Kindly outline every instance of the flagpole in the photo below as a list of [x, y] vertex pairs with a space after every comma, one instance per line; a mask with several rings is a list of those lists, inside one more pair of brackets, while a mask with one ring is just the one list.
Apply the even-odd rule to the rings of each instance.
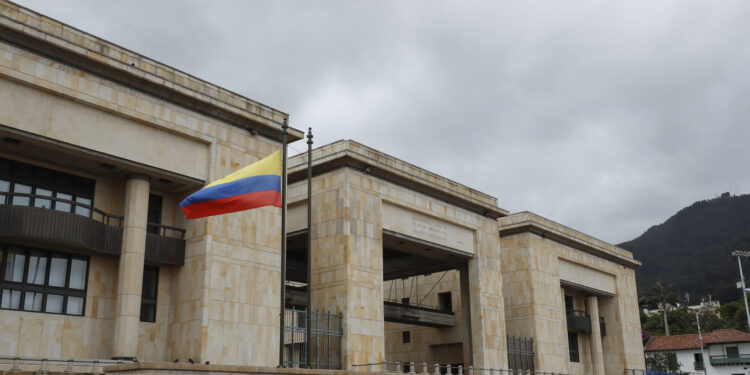
[[307, 143], [308, 147], [307, 154], [307, 160], [308, 164], [307, 173], [307, 256], [307, 310], [306, 333], [306, 360], [308, 368], [312, 368], [311, 361], [312, 349], [311, 345], [312, 341], [311, 333], [312, 319], [311, 281], [312, 273], [312, 252], [311, 248], [312, 228], [312, 215], [311, 211], [312, 207], [311, 200], [312, 199], [311, 192], [312, 162], [311, 164], [313, 137], [311, 129], [309, 127], [307, 137]]
[[285, 315], [285, 292], [286, 270], [286, 250], [287, 245], [286, 230], [287, 202], [286, 200], [287, 184], [287, 147], [288, 125], [288, 119], [285, 117], [282, 127], [282, 182], [281, 191], [282, 207], [281, 230], [281, 261], [280, 304], [279, 361], [279, 367], [284, 367], [284, 351], [285, 323], [284, 319]]

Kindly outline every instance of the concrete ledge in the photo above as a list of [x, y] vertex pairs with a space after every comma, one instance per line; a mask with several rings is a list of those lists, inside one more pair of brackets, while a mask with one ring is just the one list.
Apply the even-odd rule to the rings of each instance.
[[198, 373], [213, 374], [217, 373], [230, 374], [301, 374], [311, 375], [313, 374], [324, 375], [348, 375], [361, 374], [361, 371], [337, 370], [310, 369], [249, 366], [202, 364], [179, 363], [163, 362], [139, 362], [126, 364], [110, 366], [104, 368], [105, 373], [132, 374], [194, 374]]
[[524, 211], [498, 219], [500, 238], [513, 235], [519, 233], [528, 232], [533, 233], [571, 247], [614, 262], [630, 268], [635, 268], [641, 265], [640, 261], [633, 259], [633, 255], [628, 251], [600, 240], [530, 212]]

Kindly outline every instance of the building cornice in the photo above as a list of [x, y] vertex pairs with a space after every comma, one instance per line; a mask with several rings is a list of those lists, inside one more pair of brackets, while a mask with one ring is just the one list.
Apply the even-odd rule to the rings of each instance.
[[[281, 127], [288, 115], [272, 108], [163, 64], [107, 41], [8, 1], [0, 0], [0, 39], [19, 47], [103, 77], [197, 112], [275, 140], [281, 141]], [[289, 128], [289, 142], [303, 138], [303, 132]]]
[[630, 268], [639, 267], [643, 263], [634, 259], [631, 252], [602, 241], [530, 212], [520, 212], [499, 219], [499, 233], [501, 237], [527, 232], [535, 234], [562, 244]]
[[[312, 169], [313, 176], [318, 176], [337, 169], [348, 167], [435, 198], [478, 214], [495, 219], [508, 215], [508, 211], [498, 207], [496, 198], [465, 186], [453, 181], [373, 149], [351, 140], [342, 140], [317, 148], [313, 150]], [[289, 161], [288, 172], [289, 184], [305, 180], [307, 171], [307, 155], [304, 153], [293, 157]]]

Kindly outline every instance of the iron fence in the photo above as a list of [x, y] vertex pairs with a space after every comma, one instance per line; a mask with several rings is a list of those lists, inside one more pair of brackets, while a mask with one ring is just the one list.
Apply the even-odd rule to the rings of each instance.
[[533, 338], [507, 336], [508, 360], [509, 369], [525, 371], [535, 371], [534, 359], [534, 342]]
[[322, 312], [312, 312], [311, 318], [311, 352], [310, 359], [307, 358], [307, 344], [306, 334], [307, 313], [306, 309], [287, 308], [285, 312], [284, 363], [285, 367], [323, 369], [342, 369], [341, 350], [343, 331], [341, 313], [337, 314]]
[[682, 372], [676, 373], [657, 371], [653, 370], [631, 369], [625, 369], [625, 375], [702, 375], [702, 373], [690, 372]]
[[354, 369], [365, 367], [365, 370], [371, 372], [383, 372], [402, 373], [426, 375], [568, 375], [564, 373], [543, 372], [531, 370], [508, 369], [486, 368], [476, 368], [469, 366], [465, 368], [461, 365], [440, 364], [436, 363], [431, 365], [424, 363], [407, 362], [397, 361], [395, 362], [384, 362], [361, 364], [357, 364], [353, 365]]

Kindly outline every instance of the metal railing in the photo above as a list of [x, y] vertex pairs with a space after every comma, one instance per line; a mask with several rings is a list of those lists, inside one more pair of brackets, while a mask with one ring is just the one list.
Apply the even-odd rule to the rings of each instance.
[[651, 370], [631, 369], [625, 369], [624, 372], [625, 375], [694, 375], [698, 375], [698, 373], [686, 372], [674, 373], [658, 371]]
[[409, 298], [398, 299], [392, 298], [384, 298], [384, 303], [403, 306], [421, 310], [443, 313], [448, 314], [454, 314], [454, 311], [447, 311], [439, 306], [429, 305], [422, 303], [413, 304]]
[[720, 365], [743, 364], [750, 364], [750, 354], [738, 354], [736, 355], [711, 355], [709, 358], [711, 365]]
[[440, 364], [436, 363], [431, 365], [423, 362], [421, 363], [396, 361], [394, 362], [383, 362], [351, 365], [356, 369], [364, 366], [368, 372], [386, 372], [415, 374], [432, 375], [567, 375], [564, 373], [546, 372], [527, 370], [488, 368], [476, 368], [469, 366], [465, 368], [461, 365]]
[[[97, 208], [92, 205], [53, 196], [12, 192], [0, 192], [0, 204], [4, 204], [17, 206], [32, 207], [42, 209], [47, 209], [87, 217], [110, 226], [121, 226], [125, 217], [107, 213]], [[65, 204], [70, 206], [70, 209], [62, 210], [56, 208], [52, 208], [52, 202]], [[17, 200], [13, 199], [14, 197], [23, 198], [28, 198], [27, 203], [19, 204]], [[48, 205], [38, 205], [37, 199], [42, 202], [47, 201]], [[34, 198], [34, 204], [31, 203]], [[82, 208], [78, 211], [76, 208]]]
[[147, 228], [149, 233], [153, 233], [158, 235], [166, 237], [184, 239], [184, 235], [187, 230], [180, 228], [151, 222], [147, 222]]
[[568, 332], [578, 332], [591, 333], [591, 320], [589, 314], [584, 311], [578, 310], [567, 310], [566, 313]]
[[705, 370], [705, 366], [704, 362], [696, 362], [698, 361], [694, 362], [694, 370]]
[[508, 365], [511, 369], [527, 371], [528, 370], [535, 371], [534, 350], [534, 342], [533, 338], [507, 336], [508, 360]]
[[336, 314], [328, 312], [312, 312], [311, 335], [311, 359], [306, 358], [308, 341], [306, 337], [306, 309], [286, 308], [284, 316], [285, 331], [284, 344], [284, 363], [285, 367], [323, 369], [342, 369], [342, 339], [343, 335], [342, 314]]

